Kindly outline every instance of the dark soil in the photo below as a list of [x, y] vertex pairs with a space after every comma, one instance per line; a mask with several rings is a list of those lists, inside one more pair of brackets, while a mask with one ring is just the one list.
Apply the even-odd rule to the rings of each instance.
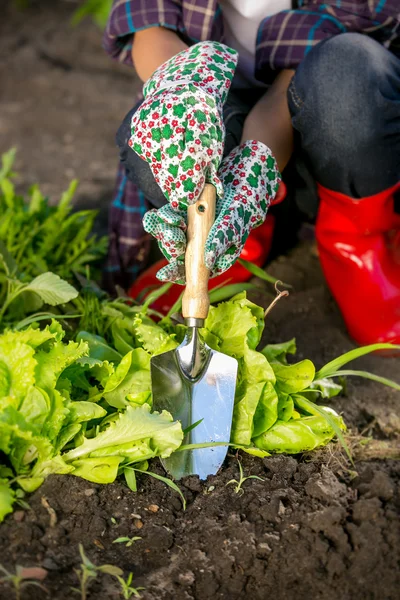
[[[8, 568], [40, 566], [48, 572], [44, 583], [50, 595], [35, 587], [25, 587], [21, 599], [67, 600], [80, 597], [70, 589], [78, 584], [74, 569], [79, 568], [78, 544], [82, 543], [88, 556], [97, 564], [111, 563], [134, 575], [133, 582], [144, 600], [275, 599], [393, 600], [398, 597], [400, 548], [399, 497], [400, 463], [387, 457], [399, 456], [399, 392], [367, 380], [348, 380], [346, 394], [331, 401], [333, 408], [341, 411], [353, 434], [350, 440], [357, 460], [354, 468], [335, 444], [312, 456], [259, 459], [241, 456], [244, 473], [262, 477], [245, 481], [242, 495], [226, 483], [240, 475], [236, 456], [229, 456], [220, 474], [204, 483], [190, 477], [180, 484], [188, 505], [184, 512], [178, 495], [162, 483], [149, 477], [140, 478], [138, 493], [131, 493], [124, 484], [101, 486], [68, 476], [50, 478], [29, 500], [31, 511], [17, 511], [0, 526], [0, 563]], [[0, 55], [5, 58], [0, 66], [0, 152], [16, 144], [20, 148], [17, 168], [22, 174], [19, 184], [22, 190], [39, 180], [45, 191], [56, 198], [74, 175], [83, 181], [77, 199], [78, 206], [99, 206], [105, 214], [112, 189], [116, 154], [112, 139], [119, 122], [132, 104], [137, 83], [129, 70], [114, 66], [101, 52], [99, 31], [88, 23], [71, 30], [68, 23], [76, 1], [35, 2], [22, 13], [6, 5], [0, 38]], [[298, 358], [311, 358], [318, 367], [353, 346], [346, 333], [341, 317], [323, 282], [312, 241], [304, 241], [290, 255], [278, 258], [267, 270], [295, 287], [289, 298], [282, 300], [268, 318], [264, 340], [272, 343], [297, 337]], [[356, 367], [399, 380], [399, 359], [372, 356], [359, 360]], [[120, 597], [114, 579], [102, 574], [91, 584], [89, 598], [104, 600]], [[272, 298], [271, 290], [259, 282], [260, 290], [253, 298], [265, 307]], [[142, 538], [129, 547], [111, 542], [122, 536]], [[11, 600], [14, 596], [10, 587], [0, 585], [0, 600]], [[357, 440], [360, 432], [372, 439], [371, 444], [360, 446]], [[162, 473], [161, 467], [155, 463], [152, 470]]]

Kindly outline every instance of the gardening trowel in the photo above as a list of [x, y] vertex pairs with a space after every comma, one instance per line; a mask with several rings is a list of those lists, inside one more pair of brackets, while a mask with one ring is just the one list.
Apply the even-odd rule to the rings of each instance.
[[198, 202], [188, 208], [188, 220], [187, 247], [185, 257], [186, 287], [182, 301], [182, 311], [187, 329], [185, 339], [176, 349], [151, 358], [151, 373], [154, 410], [168, 410], [176, 420], [180, 420], [183, 428], [186, 432], [183, 445], [219, 443], [226, 442], [226, 444], [178, 451], [162, 461], [166, 469], [175, 479], [194, 474], [204, 479], [209, 475], [216, 474], [223, 462], [227, 452], [230, 436], [238, 365], [235, 359], [212, 349], [202, 340], [201, 331], [209, 310], [208, 282], [209, 272], [204, 263], [204, 248], [207, 237], [215, 218], [215, 188], [207, 183]]

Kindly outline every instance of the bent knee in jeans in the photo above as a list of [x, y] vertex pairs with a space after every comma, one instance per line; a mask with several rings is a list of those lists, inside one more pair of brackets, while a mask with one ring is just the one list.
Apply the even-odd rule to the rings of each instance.
[[362, 34], [348, 33], [338, 35], [315, 46], [299, 66], [288, 90], [288, 100], [294, 128], [300, 133], [302, 150], [308, 155], [316, 178], [321, 184], [331, 189], [356, 197], [371, 195], [395, 184], [400, 177], [400, 113], [398, 108], [400, 100], [400, 60], [374, 40]]

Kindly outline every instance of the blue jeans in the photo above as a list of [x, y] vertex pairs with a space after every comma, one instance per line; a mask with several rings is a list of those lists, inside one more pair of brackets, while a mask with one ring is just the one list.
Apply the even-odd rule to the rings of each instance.
[[[361, 34], [344, 33], [322, 42], [312, 49], [297, 69], [288, 91], [288, 101], [295, 133], [295, 153], [287, 172], [287, 178], [294, 176], [295, 198], [302, 211], [315, 216], [318, 204], [315, 181], [328, 188], [356, 198], [372, 195], [394, 185], [400, 179], [400, 60], [373, 39]], [[120, 157], [127, 170], [128, 177], [134, 181], [154, 206], [162, 206], [166, 200], [154, 179], [148, 164], [137, 156], [127, 145], [130, 135], [130, 120], [137, 106], [126, 117], [117, 134], [117, 144], [120, 149]], [[225, 155], [239, 144], [245, 118], [260, 96], [259, 90], [231, 91], [224, 109], [224, 120], [226, 128]]]
[[298, 68], [288, 90], [288, 100], [294, 129], [297, 133], [297, 143], [315, 180], [325, 187], [355, 198], [361, 198], [375, 194], [395, 185], [400, 180], [400, 60], [374, 40], [364, 35], [355, 33], [347, 33], [338, 35], [319, 44], [310, 52]]

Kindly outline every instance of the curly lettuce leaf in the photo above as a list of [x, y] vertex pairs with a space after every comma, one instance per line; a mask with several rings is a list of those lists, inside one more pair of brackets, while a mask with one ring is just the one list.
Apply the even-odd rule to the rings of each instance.
[[[252, 339], [254, 332], [258, 330], [257, 319], [253, 314], [250, 308], [232, 301], [222, 303], [215, 307], [210, 307], [210, 311], [206, 321], [204, 330], [202, 332], [206, 342], [215, 349], [234, 357], [239, 358], [243, 356], [246, 348], [248, 347], [248, 333]], [[208, 334], [211, 333], [212, 337]]]
[[153, 356], [164, 353], [177, 347], [178, 345], [174, 334], [170, 335], [161, 327], [155, 323], [148, 317], [142, 314], [135, 317], [133, 323], [134, 332], [137, 340], [144, 350]]
[[88, 344], [82, 341], [78, 342], [79, 343], [70, 341], [68, 344], [60, 343], [56, 343], [47, 351], [39, 349], [35, 356], [37, 362], [37, 366], [35, 370], [35, 380], [37, 386], [47, 390], [55, 388], [58, 378], [64, 370], [78, 359], [88, 354]]
[[9, 335], [6, 337], [0, 336], [0, 374], [1, 396], [14, 396], [17, 398], [23, 398], [27, 393], [29, 389], [35, 382], [35, 371], [37, 364], [34, 349], [29, 345], [15, 340]]
[[123, 444], [130, 444], [134, 445], [149, 438], [151, 447], [162, 457], [166, 457], [179, 447], [183, 438], [182, 428], [179, 422], [174, 422], [172, 416], [166, 411], [151, 413], [149, 404], [135, 407], [129, 405], [125, 411], [119, 414], [118, 419], [113, 422], [93, 439], [85, 439], [81, 445], [65, 454], [64, 458], [69, 461], [84, 457], [91, 456], [94, 452], [108, 448], [112, 456], [114, 447]]
[[22, 415], [13, 406], [9, 406], [0, 412], [0, 450], [6, 454], [17, 474], [28, 465], [32, 463], [38, 458], [45, 459], [52, 455], [52, 445], [48, 438], [39, 434], [33, 429], [31, 424], [27, 423]]
[[21, 331], [5, 331], [1, 336], [1, 343], [13, 345], [14, 343], [19, 342], [30, 346], [35, 349], [50, 340], [60, 341], [64, 335], [61, 325], [54, 321], [44, 329], [38, 329], [32, 326]]

